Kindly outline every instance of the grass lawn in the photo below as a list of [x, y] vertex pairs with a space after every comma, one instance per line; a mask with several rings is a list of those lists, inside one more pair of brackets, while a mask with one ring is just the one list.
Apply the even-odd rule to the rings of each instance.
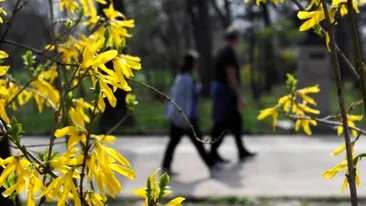
[[[151, 91], [138, 85], [132, 85], [139, 103], [136, 107], [134, 114], [135, 125], [130, 127], [124, 128], [121, 134], [142, 135], [155, 135], [166, 134], [168, 130], [168, 121], [163, 115], [164, 102], [156, 97]], [[284, 85], [275, 86], [271, 94], [265, 94], [258, 104], [251, 99], [249, 85], [244, 85], [244, 89], [248, 103], [247, 109], [243, 114], [243, 124], [245, 133], [258, 134], [294, 133], [294, 131], [288, 131], [282, 130], [272, 131], [271, 118], [259, 122], [256, 118], [260, 109], [274, 105], [279, 97], [286, 93]], [[21, 122], [28, 135], [45, 135], [50, 134], [50, 130], [54, 117], [54, 112], [47, 108], [40, 114], [37, 110], [33, 102], [18, 109], [16, 118]], [[207, 96], [200, 99], [199, 110], [200, 124], [203, 133], [208, 133], [212, 127], [211, 116], [211, 100]], [[150, 73], [150, 79], [145, 80], [143, 75], [135, 77], [149, 82], [152, 85], [160, 89], [164, 92], [168, 92], [169, 84], [172, 80], [171, 74], [166, 73], [158, 74], [154, 73]], [[345, 100], [347, 105], [362, 98], [360, 92], [352, 88], [351, 83], [345, 83]], [[334, 114], [339, 113], [338, 102], [335, 88], [332, 95], [333, 108]], [[350, 113], [354, 114], [363, 114], [363, 108], [360, 106]], [[26, 82], [27, 77], [21, 74], [18, 74], [22, 81]], [[99, 133], [97, 127], [95, 127], [94, 133]], [[366, 126], [365, 121], [360, 124]], [[87, 84], [84, 88], [90, 88]], [[244, 79], [246, 83], [250, 81]], [[88, 97], [83, 97], [87, 99]]]

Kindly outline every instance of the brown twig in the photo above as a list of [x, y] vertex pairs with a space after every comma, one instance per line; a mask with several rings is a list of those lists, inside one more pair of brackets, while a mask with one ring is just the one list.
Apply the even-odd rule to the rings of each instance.
[[352, 35], [354, 43], [356, 56], [356, 68], [358, 69], [358, 73], [360, 77], [360, 85], [362, 93], [362, 97], [364, 104], [364, 112], [366, 116], [366, 76], [364, 65], [362, 58], [361, 49], [357, 28], [353, 6], [353, 0], [347, 0], [347, 3], [349, 18], [352, 29]]
[[91, 147], [90, 142], [90, 138], [92, 130], [93, 122], [96, 116], [98, 100], [98, 98], [102, 98], [101, 97], [97, 97], [95, 103], [91, 116], [91, 119], [87, 130], [86, 141], [84, 149], [84, 154], [81, 173], [80, 176], [79, 190], [79, 194], [82, 198], [83, 196], [83, 182], [85, 175], [86, 167], [86, 163], [90, 147]]
[[[27, 148], [31, 148], [42, 147], [46, 147], [50, 145], [48, 144], [33, 144], [29, 145], [23, 145]], [[63, 142], [55, 142], [54, 145], [59, 145], [67, 143], [66, 141], [61, 141]], [[8, 146], [15, 147], [14, 145], [10, 145]]]
[[[47, 97], [43, 94], [38, 91], [28, 87], [23, 87], [26, 90], [36, 94], [46, 100], [48, 104], [52, 107], [53, 110], [57, 110], [57, 108], [55, 104], [56, 103], [51, 102], [53, 101]], [[20, 83], [15, 80], [16, 79], [11, 78], [10, 81], [16, 84], [21, 87], [23, 86]]]
[[338, 57], [336, 51], [336, 46], [335, 42], [334, 29], [331, 22], [328, 9], [326, 0], [322, 0], [323, 9], [325, 14], [325, 18], [330, 39], [330, 49], [333, 68], [335, 74], [338, 97], [341, 114], [342, 121], [344, 132], [344, 137], [345, 141], [347, 158], [348, 170], [349, 176], [348, 174], [348, 179], [352, 206], [358, 206], [357, 196], [357, 192], [355, 180], [355, 170], [353, 162], [351, 142], [346, 112], [342, 88], [342, 84], [339, 64]]
[[12, 15], [8, 21], [7, 20], [7, 25], [8, 25], [5, 30], [0, 39], [0, 41], [4, 40], [5, 39], [13, 24], [13, 22], [15, 19], [16, 15], [29, 1], [30, 0], [25, 1], [21, 6], [20, 4], [21, 0], [17, 0], [17, 1], [13, 9], [12, 14]]
[[0, 120], [0, 129], [3, 134], [3, 137], [8, 139], [15, 144], [16, 144], [17, 149], [19, 149], [28, 160], [32, 162], [33, 161], [37, 163], [37, 164], [45, 169], [45, 171], [53, 177], [57, 177], [57, 175], [51, 170], [47, 168], [43, 165], [41, 161], [28, 151], [27, 148], [12, 140], [14, 139], [10, 138], [9, 134], [2, 120]]
[[153, 91], [161, 96], [165, 99], [177, 109], [184, 119], [189, 126], [189, 128], [193, 134], [196, 140], [202, 143], [207, 144], [211, 144], [216, 142], [221, 139], [224, 135], [226, 131], [224, 130], [220, 136], [217, 139], [213, 140], [208, 139], [204, 140], [200, 139], [197, 135], [195, 131], [193, 126], [188, 118], [180, 107], [169, 97], [154, 87], [150, 85], [140, 81], [134, 79], [128, 78], [126, 78], [132, 82], [136, 83]]
[[121, 120], [120, 118], [120, 121], [115, 124], [106, 134], [107, 135], [109, 135], [113, 133], [129, 116], [130, 114], [129, 110]]
[[57, 42], [63, 37], [67, 34], [80, 23], [82, 18], [78, 18], [72, 26], [68, 28], [56, 38], [53, 41], [48, 48], [46, 48], [42, 51], [41, 52], [41, 53], [45, 53], [45, 52], [50, 50], [52, 45], [55, 45], [56, 47]]
[[12, 45], [28, 50], [29, 50], [36, 54], [44, 57], [54, 62], [59, 65], [66, 66], [70, 66], [75, 67], [79, 65], [75, 64], [71, 64], [65, 63], [59, 61], [53, 57], [50, 57], [46, 55], [40, 51], [36, 49], [30, 47], [11, 40], [3, 39], [5, 40], [0, 40], [0, 42], [1, 42]]
[[[313, 116], [308, 116], [290, 115], [284, 115], [291, 119], [296, 120], [302, 119], [309, 120], [314, 120], [318, 122], [333, 126], [343, 126], [342, 122], [329, 120], [329, 119], [322, 118], [318, 118]], [[366, 135], [366, 131], [360, 128], [356, 127], [350, 127], [348, 128], [356, 131], [361, 134]]]
[[7, 102], [5, 107], [7, 107], [16, 100], [16, 99], [23, 91], [27, 89], [32, 82], [37, 78], [35, 77], [33, 78], [24, 85], [11, 99]]

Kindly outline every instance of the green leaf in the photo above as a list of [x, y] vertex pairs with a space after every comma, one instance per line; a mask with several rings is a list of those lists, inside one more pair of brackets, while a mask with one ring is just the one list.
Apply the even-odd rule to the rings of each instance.
[[18, 122], [15, 116], [14, 115], [11, 119], [11, 125], [13, 126], [18, 123]]
[[81, 8], [79, 11], [79, 17], [78, 15], [79, 19], [83, 19], [81, 18], [83, 17], [85, 12], [84, 13], [84, 8], [83, 7], [79, 7]]
[[150, 202], [152, 194], [151, 182], [150, 177], [147, 179], [147, 186], [146, 184], [147, 188], [146, 190], [148, 202]]
[[109, 26], [106, 26], [104, 31], [104, 35], [105, 41], [104, 42], [103, 49], [105, 49], [109, 40], [110, 36], [110, 30]]
[[95, 104], [98, 104], [98, 101], [101, 94], [101, 87], [100, 82], [101, 81], [97, 80], [94, 92], [95, 98]]
[[71, 92], [69, 92], [66, 98], [66, 103], [65, 101], [66, 105], [65, 103], [66, 107], [66, 110], [69, 111], [72, 106], [73, 93]]
[[67, 22], [66, 20], [65, 25], [66, 29], [70, 29], [73, 25], [73, 21], [69, 19], [67, 19]]
[[163, 196], [163, 195], [170, 181], [170, 178], [168, 174], [166, 173], [165, 173], [161, 175], [159, 180], [159, 184], [160, 192], [158, 200], [159, 199]]

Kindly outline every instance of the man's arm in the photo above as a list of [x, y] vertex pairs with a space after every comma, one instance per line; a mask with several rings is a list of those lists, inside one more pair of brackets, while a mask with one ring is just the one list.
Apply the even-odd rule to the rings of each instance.
[[232, 67], [227, 67], [226, 70], [227, 81], [228, 81], [230, 87], [236, 96], [239, 102], [238, 102], [241, 108], [244, 109], [245, 107], [245, 103], [241, 96], [240, 91], [240, 85], [236, 77], [236, 70]]
[[236, 76], [237, 75], [235, 69], [232, 67], [228, 67], [227, 69], [226, 67], [226, 72], [227, 82], [228, 82], [230, 87], [237, 97], [240, 97], [239, 84], [237, 79]]

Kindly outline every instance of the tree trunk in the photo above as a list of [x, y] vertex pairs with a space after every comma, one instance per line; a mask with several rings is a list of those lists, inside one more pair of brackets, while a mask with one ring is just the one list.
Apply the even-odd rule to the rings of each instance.
[[202, 93], [205, 95], [209, 95], [211, 81], [213, 76], [212, 59], [212, 39], [210, 27], [210, 21], [208, 9], [208, 0], [187, 0], [187, 11], [191, 18], [191, 23], [193, 27], [193, 31], [195, 42], [197, 49], [200, 54], [199, 70], [203, 87]]
[[[273, 46], [272, 42], [271, 37], [265, 39], [264, 44], [264, 48], [266, 49], [263, 49], [264, 53], [263, 52], [264, 57], [263, 58], [266, 62], [264, 66], [265, 76], [265, 89], [267, 92], [271, 92], [272, 88], [272, 87], [278, 80], [278, 74], [275, 67], [274, 61]], [[266, 27], [270, 27], [272, 23], [271, 22], [269, 14], [268, 5], [269, 4], [262, 4], [262, 12], [264, 23]]]

